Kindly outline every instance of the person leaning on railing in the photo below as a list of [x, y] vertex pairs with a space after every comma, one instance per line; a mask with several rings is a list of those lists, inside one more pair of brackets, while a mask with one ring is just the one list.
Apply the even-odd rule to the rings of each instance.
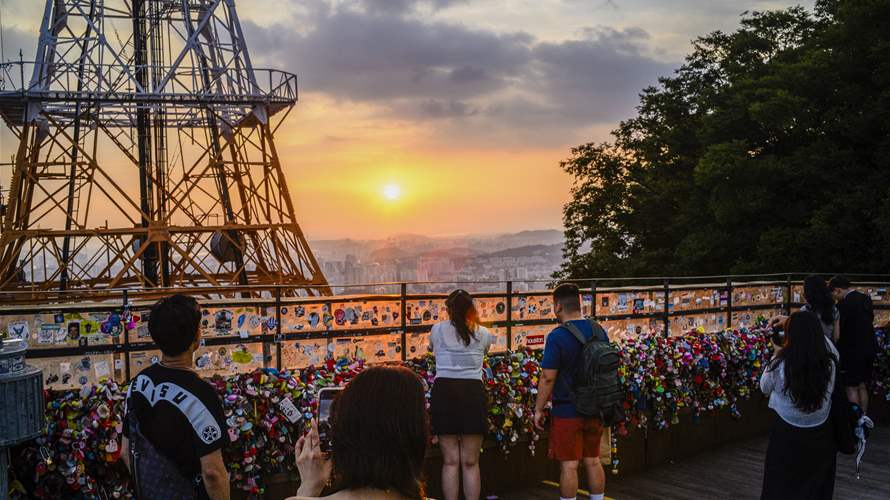
[[478, 500], [481, 489], [481, 477], [478, 463], [481, 447], [487, 424], [487, 395], [482, 380], [483, 359], [491, 347], [492, 339], [490, 332], [479, 324], [479, 316], [472, 297], [468, 292], [458, 289], [449, 295], [446, 302], [449, 319], [433, 326], [430, 336], [430, 347], [436, 358], [436, 376], [431, 392], [430, 408], [432, 432], [436, 436], [443, 455], [442, 487], [445, 500], [455, 500], [459, 499], [461, 475], [463, 479], [463, 491], [465, 500]]
[[328, 484], [337, 492], [323, 498], [334, 500], [418, 500], [424, 498], [424, 484], [421, 478], [428, 439], [425, 394], [422, 383], [415, 373], [403, 367], [376, 366], [366, 369], [352, 380], [334, 402], [331, 411], [331, 451], [329, 456], [322, 452], [317, 424], [313, 420], [311, 430], [296, 443], [295, 450], [296, 462], [300, 477], [300, 484], [296, 496], [287, 500], [302, 500], [319, 497]]

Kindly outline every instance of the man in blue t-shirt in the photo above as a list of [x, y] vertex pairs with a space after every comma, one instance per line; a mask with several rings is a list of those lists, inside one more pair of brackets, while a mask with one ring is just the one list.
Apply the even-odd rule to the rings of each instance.
[[[599, 459], [602, 425], [598, 419], [580, 417], [576, 412], [572, 399], [571, 387], [583, 347], [573, 334], [562, 325], [550, 332], [546, 340], [534, 417], [534, 424], [539, 430], [544, 431], [545, 407], [552, 395], [551, 422], [549, 436], [549, 457], [560, 462], [560, 499], [565, 500], [576, 499], [578, 487], [578, 467], [582, 459], [586, 471], [592, 500], [604, 500], [605, 475]], [[594, 335], [591, 322], [582, 316], [579, 289], [575, 284], [565, 283], [555, 288], [553, 292], [554, 311], [561, 324], [571, 321], [588, 340]]]

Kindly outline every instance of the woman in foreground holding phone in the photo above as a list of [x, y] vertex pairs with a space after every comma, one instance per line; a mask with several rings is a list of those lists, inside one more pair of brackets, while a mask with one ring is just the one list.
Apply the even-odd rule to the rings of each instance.
[[317, 422], [313, 420], [310, 432], [298, 440], [295, 447], [296, 460], [301, 482], [296, 495], [287, 500], [302, 500], [319, 497], [327, 485], [337, 492], [322, 498], [334, 500], [373, 500], [424, 499], [422, 472], [428, 437], [423, 384], [414, 373], [403, 367], [371, 367], [358, 374], [334, 400], [330, 420], [331, 451], [329, 455], [322, 452]]

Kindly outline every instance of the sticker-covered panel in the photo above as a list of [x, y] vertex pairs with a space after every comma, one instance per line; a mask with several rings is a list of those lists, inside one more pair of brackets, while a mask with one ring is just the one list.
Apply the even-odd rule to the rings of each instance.
[[278, 348], [281, 349], [281, 365], [282, 369], [301, 369], [310, 366], [318, 366], [326, 359], [328, 351], [328, 339], [305, 339], [307, 340], [286, 341], [278, 344]]
[[598, 317], [614, 315], [654, 313], [658, 313], [663, 311], [664, 303], [664, 296], [662, 292], [652, 291], [646, 291], [642, 292], [612, 292], [606, 293], [598, 292], [596, 297], [597, 301], [596, 308]]
[[387, 334], [383, 335], [369, 335], [349, 337], [339, 337], [331, 340], [334, 358], [346, 357], [365, 360], [372, 363], [377, 362], [397, 361], [401, 359], [401, 336], [394, 334]]
[[397, 326], [401, 324], [400, 313], [400, 305], [398, 301], [365, 301], [361, 302], [336, 302], [320, 304], [303, 304], [299, 303], [285, 304], [281, 306], [282, 333], [290, 333], [308, 331], [346, 330], [351, 329], [365, 329]]
[[727, 307], [729, 295], [727, 291], [715, 289], [708, 289], [706, 290], [672, 290], [670, 293], [669, 311], [673, 313], [688, 310], [705, 309], [721, 307]]
[[81, 355], [47, 358], [28, 358], [27, 363], [42, 370], [45, 387], [58, 390], [67, 389], [78, 389], [82, 386], [96, 384], [101, 379], [113, 379], [120, 382], [124, 381], [126, 373], [122, 354], [108, 353], [106, 354], [85, 354]]
[[785, 286], [780, 286], [771, 285], [767, 286], [746, 286], [734, 287], [732, 292], [733, 296], [733, 307], [737, 307], [757, 305], [783, 304], [785, 296]]
[[0, 315], [0, 327], [6, 334], [7, 338], [27, 340], [30, 347], [35, 349], [103, 345], [122, 343], [125, 326], [123, 316], [118, 312], [85, 312], [59, 311], [35, 314], [9, 315]]
[[264, 317], [261, 313], [262, 309], [257, 307], [234, 307], [212, 306], [202, 308], [202, 315], [201, 324], [202, 334], [205, 338], [212, 337], [230, 337], [235, 336], [246, 339], [252, 336], [263, 335]]
[[246, 343], [242, 344], [211, 346], [200, 346], [194, 356], [194, 365], [197, 372], [204, 377], [210, 377], [214, 375], [220, 375], [224, 376], [248, 372], [264, 367], [263, 343]]
[[755, 325], [760, 320], [768, 320], [774, 316], [783, 314], [783, 311], [780, 307], [775, 309], [770, 309], [751, 311], [733, 311], [732, 318], [731, 328], [749, 328]]
[[727, 329], [727, 317], [725, 313], [708, 313], [710, 314], [687, 315], [671, 317], [670, 322], [670, 329], [669, 331], [671, 336], [681, 336], [693, 330], [703, 330], [707, 332], [715, 332]]
[[552, 296], [548, 295], [532, 295], [515, 297], [513, 300], [512, 310], [512, 320], [516, 321], [546, 319], [554, 319]]
[[556, 324], [547, 324], [543, 325], [534, 325], [514, 326], [512, 329], [513, 345], [515, 350], [526, 347], [536, 350], [543, 349], [544, 347], [547, 335], [555, 328]]

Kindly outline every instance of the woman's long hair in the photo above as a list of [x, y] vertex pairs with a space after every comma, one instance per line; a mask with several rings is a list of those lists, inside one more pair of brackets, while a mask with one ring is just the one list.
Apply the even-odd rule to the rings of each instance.
[[831, 295], [827, 282], [821, 276], [811, 275], [806, 278], [803, 283], [805, 299], [812, 309], [812, 313], [818, 314], [824, 324], [834, 324], [834, 309], [835, 303]]
[[447, 313], [461, 340], [467, 347], [475, 338], [475, 331], [478, 325], [478, 314], [471, 295], [464, 290], [459, 289], [452, 292], [446, 300]]
[[334, 401], [331, 414], [331, 451], [335, 485], [340, 489], [353, 489], [370, 488], [398, 493], [402, 497], [419, 500], [424, 498], [423, 466], [427, 445], [427, 419], [425, 393], [421, 380], [406, 367], [370, 367], [358, 374]]
[[836, 357], [828, 348], [819, 318], [811, 312], [801, 311], [791, 315], [785, 325], [785, 344], [777, 353], [775, 358], [767, 369], [774, 370], [782, 361], [785, 381], [784, 391], [789, 395], [796, 408], [804, 412], [810, 413], [821, 408], [825, 398], [831, 378], [832, 365], [838, 363]]

